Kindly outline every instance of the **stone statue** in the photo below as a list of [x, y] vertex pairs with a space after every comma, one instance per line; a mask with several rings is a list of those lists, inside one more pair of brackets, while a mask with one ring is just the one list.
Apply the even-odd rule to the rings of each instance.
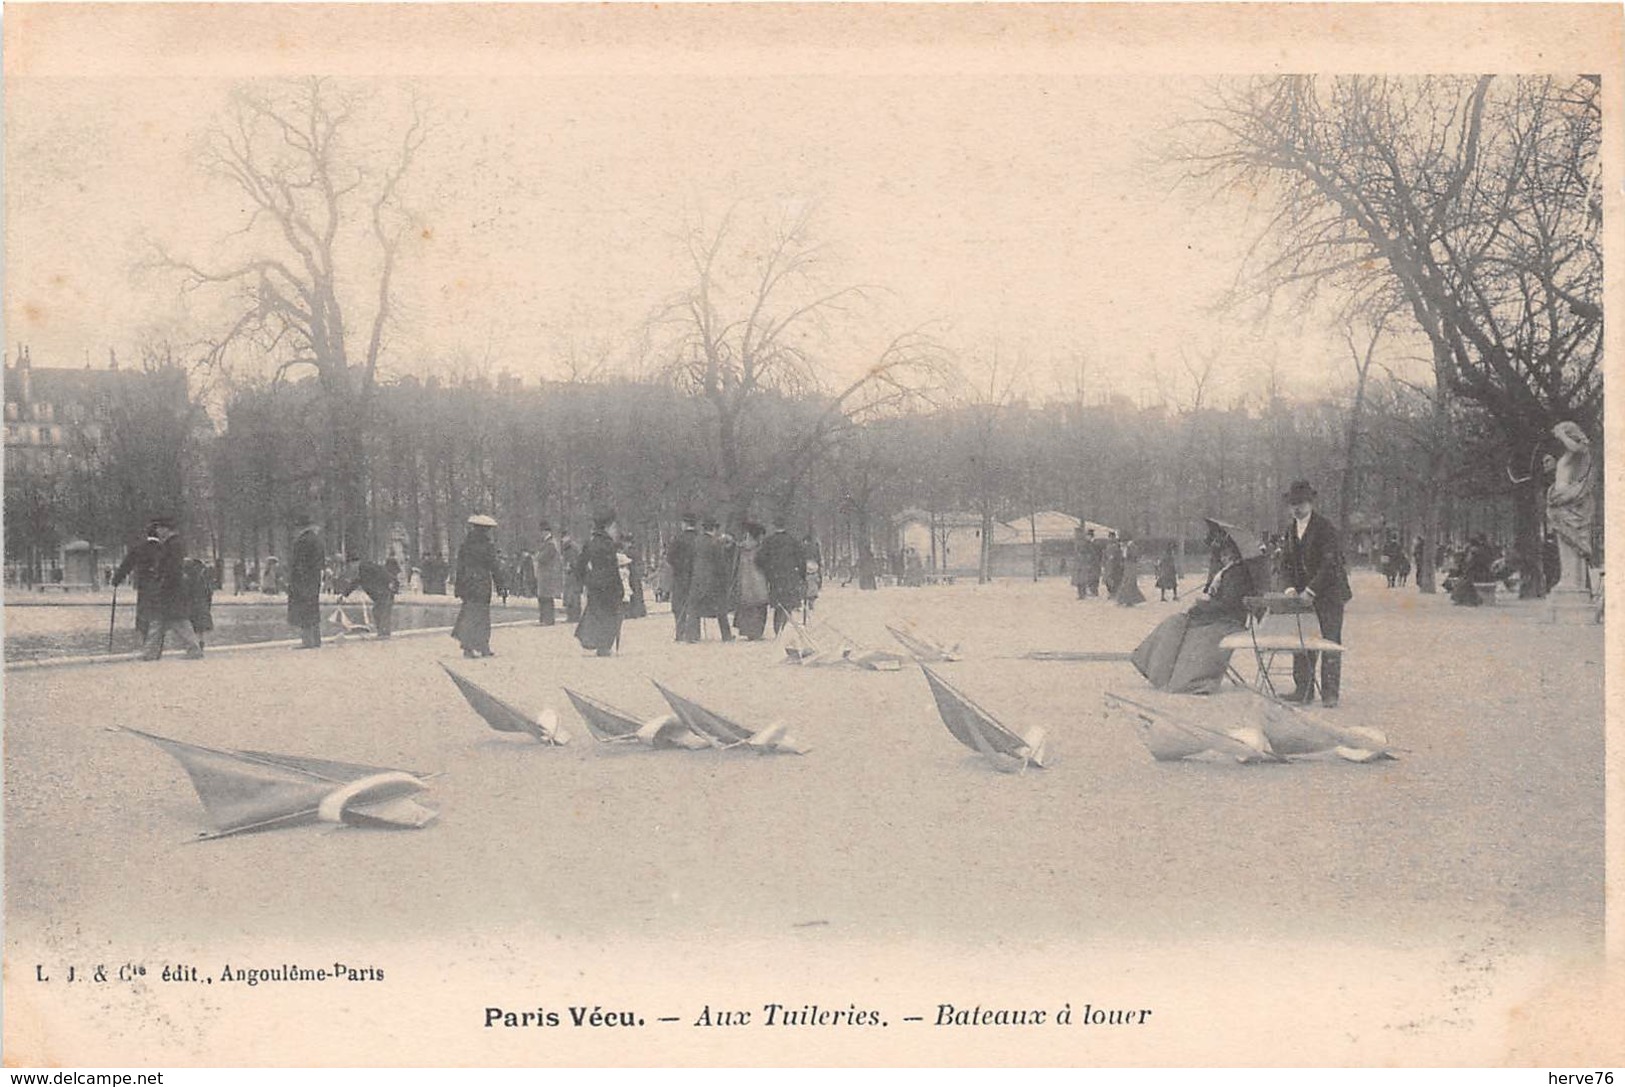
[[1594, 459], [1589, 439], [1577, 424], [1566, 420], [1554, 426], [1552, 434], [1568, 451], [1551, 465], [1555, 476], [1547, 492], [1547, 522], [1557, 538], [1561, 560], [1561, 578], [1558, 590], [1588, 592], [1586, 565], [1592, 558], [1591, 531], [1596, 507]]

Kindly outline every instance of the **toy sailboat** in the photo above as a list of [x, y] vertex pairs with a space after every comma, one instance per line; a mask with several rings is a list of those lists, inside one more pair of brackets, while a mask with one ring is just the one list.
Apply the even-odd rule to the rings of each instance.
[[724, 748], [747, 746], [762, 753], [806, 754], [808, 748], [791, 736], [783, 723], [775, 722], [759, 730], [741, 724], [679, 695], [655, 681], [655, 686], [670, 705], [675, 715], [690, 731], [706, 739], [715, 747]]
[[134, 729], [114, 729], [147, 739], [177, 759], [185, 769], [216, 830], [201, 836], [210, 840], [240, 833], [318, 822], [399, 828], [421, 828], [436, 818], [437, 813], [409, 798], [427, 788], [423, 774], [374, 766], [245, 750], [220, 750], [179, 741]]
[[691, 731], [685, 723], [674, 714], [664, 714], [644, 722], [623, 711], [566, 687], [565, 693], [577, 710], [591, 735], [601, 743], [642, 743], [658, 749], [669, 748], [695, 749], [710, 746], [709, 741]]
[[558, 720], [557, 713], [551, 709], [545, 709], [535, 717], [526, 714], [485, 690], [466, 677], [460, 675], [442, 662], [442, 667], [472, 708], [496, 731], [528, 734], [544, 745], [559, 746], [568, 743], [570, 736]]
[[1022, 772], [1029, 766], [1044, 767], [1048, 755], [1044, 729], [1033, 728], [1024, 736], [1012, 731], [922, 663], [921, 669], [928, 681], [941, 719], [948, 730], [959, 742], [983, 755], [996, 770], [1007, 773]]

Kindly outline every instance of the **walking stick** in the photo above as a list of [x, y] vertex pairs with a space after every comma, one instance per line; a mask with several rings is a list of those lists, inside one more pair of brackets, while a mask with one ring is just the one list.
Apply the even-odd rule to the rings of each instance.
[[117, 601], [117, 584], [113, 588], [112, 606], [110, 612], [108, 639], [108, 653], [112, 654], [114, 650], [114, 633], [116, 621]]

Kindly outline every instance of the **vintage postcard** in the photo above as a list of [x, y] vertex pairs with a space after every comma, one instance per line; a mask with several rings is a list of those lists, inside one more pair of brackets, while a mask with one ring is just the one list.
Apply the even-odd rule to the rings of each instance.
[[1619, 421], [1603, 390], [1620, 356], [1620, 260], [1622, 15], [1615, 5], [17, 4], [4, 8], [4, 1060], [9, 1067], [771, 1065], [1618, 1065], [1625, 1061], [1619, 897], [1621, 717], [1609, 711], [1605, 573], [1618, 549]]

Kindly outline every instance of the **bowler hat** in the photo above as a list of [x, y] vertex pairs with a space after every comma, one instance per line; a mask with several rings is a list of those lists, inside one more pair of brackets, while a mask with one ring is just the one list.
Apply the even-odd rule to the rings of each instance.
[[1292, 483], [1284, 498], [1286, 504], [1294, 504], [1314, 500], [1317, 493], [1307, 480], [1299, 480]]

